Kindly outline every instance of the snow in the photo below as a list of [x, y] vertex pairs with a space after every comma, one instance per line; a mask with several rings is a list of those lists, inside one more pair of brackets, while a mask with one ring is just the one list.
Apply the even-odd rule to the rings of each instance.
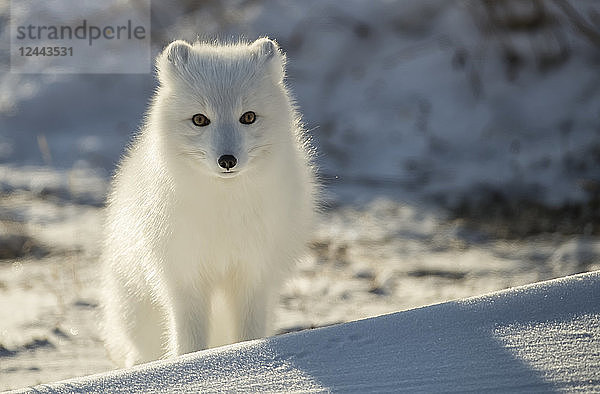
[[[312, 241], [310, 252], [281, 291], [274, 318], [274, 334], [330, 325], [457, 299], [581, 272], [600, 270], [600, 241], [595, 237], [542, 234], [525, 239], [501, 240], [471, 229], [460, 221], [449, 220], [437, 212], [385, 199], [379, 199], [363, 207], [357, 208], [345, 205], [323, 212]], [[45, 175], [35, 183], [43, 187], [6, 193], [0, 201], [0, 215], [13, 221], [0, 222], [0, 239], [3, 253], [11, 252], [15, 255], [0, 262], [0, 391], [108, 371], [114, 367], [106, 355], [98, 330], [100, 296], [98, 282], [98, 265], [100, 250], [101, 207], [73, 202], [68, 196], [69, 189], [44, 189]], [[22, 254], [21, 248], [7, 249], [2, 237], [11, 235], [23, 237], [34, 253]]]
[[465, 299], [333, 326], [232, 345], [116, 371], [32, 388], [39, 393], [106, 392], [205, 392], [210, 391], [299, 392], [343, 391], [348, 392], [479, 392], [492, 390], [504, 392], [594, 391], [600, 388], [600, 272], [595, 272], [511, 289], [479, 297]]
[[[531, 26], [533, 12], [524, 1], [489, 2], [429, 0], [376, 1], [290, 0], [228, 1], [212, 2], [152, 3], [152, 51], [154, 55], [172, 39], [257, 37], [265, 34], [277, 39], [289, 58], [289, 81], [318, 152], [317, 160], [325, 187], [324, 206], [308, 254], [281, 292], [275, 312], [274, 333], [284, 333], [365, 318], [600, 269], [600, 245], [597, 203], [600, 181], [600, 83], [598, 46], [581, 33], [557, 7], [560, 2], [542, 2], [553, 22]], [[98, 336], [98, 267], [103, 203], [110, 176], [124, 148], [139, 125], [156, 83], [152, 75], [44, 74], [8, 73], [8, 22], [0, 25], [0, 107], [0, 253], [0, 390], [5, 390], [107, 371], [113, 367]], [[557, 310], [557, 319], [531, 320], [524, 314], [537, 312], [508, 295], [516, 321], [503, 320], [497, 301], [476, 312], [500, 326], [474, 319], [474, 328], [459, 325], [458, 318], [474, 318], [464, 303], [451, 303], [372, 320], [404, 329], [400, 351], [409, 355], [397, 364], [407, 385], [432, 378], [410, 368], [413, 364], [441, 377], [463, 377], [461, 384], [479, 381], [465, 352], [480, 345], [482, 353], [471, 355], [483, 367], [490, 366], [482, 352], [487, 349], [501, 368], [549, 385], [539, 389], [567, 387], [565, 381], [587, 373], [594, 385], [598, 380], [576, 356], [577, 347], [598, 337], [595, 316]], [[362, 358], [361, 370], [389, 372], [391, 365], [378, 365], [376, 343], [349, 340], [345, 331], [372, 323], [360, 322], [335, 328], [311, 331], [227, 348], [246, 359], [237, 360], [241, 382], [250, 368], [243, 360], [270, 359], [279, 372], [271, 383], [297, 381], [301, 388], [329, 387], [339, 362], [320, 372], [315, 362], [332, 355], [320, 349], [333, 349], [343, 362], [346, 348]], [[532, 27], [528, 30], [490, 21], [482, 4], [511, 4], [499, 13]], [[581, 227], [569, 227], [568, 219], [519, 206], [521, 199], [544, 208], [580, 212]], [[581, 0], [569, 2], [591, 27], [600, 9], [597, 0]], [[492, 220], [499, 200], [517, 208], [518, 214], [499, 224]], [[476, 217], [454, 216], [444, 209], [464, 204], [484, 207]], [[259, 385], [272, 375], [266, 364], [253, 369]], [[533, 231], [510, 232], [522, 220], [534, 221]], [[563, 357], [557, 342], [561, 341], [573, 364], [547, 361]], [[0, 0], [0, 21], [8, 21], [9, 1]], [[225, 348], [203, 354], [226, 363]], [[541, 300], [542, 294], [530, 287], [524, 300]], [[577, 287], [573, 279], [549, 290], [549, 297], [565, 286]], [[272, 346], [281, 343], [296, 352], [274, 353]], [[462, 359], [435, 358], [446, 348]], [[321, 343], [317, 333], [331, 333], [332, 342]], [[590, 351], [585, 355], [592, 366], [598, 352]], [[453, 371], [456, 360], [471, 367]], [[594, 300], [582, 294], [582, 308]], [[217, 380], [226, 378], [207, 366]], [[438, 338], [446, 338], [444, 346], [434, 346]], [[411, 345], [409, 333], [422, 341]], [[19, 8], [20, 18], [27, 17], [27, 9]], [[394, 340], [402, 333], [385, 331]], [[235, 384], [232, 370], [226, 384]], [[554, 224], [539, 227], [535, 221]], [[101, 60], [114, 64], [108, 55]]]

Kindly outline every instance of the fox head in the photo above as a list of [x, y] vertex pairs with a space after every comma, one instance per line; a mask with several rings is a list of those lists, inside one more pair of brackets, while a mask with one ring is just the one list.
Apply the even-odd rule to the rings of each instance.
[[169, 150], [188, 164], [212, 176], [231, 178], [250, 170], [269, 157], [274, 145], [291, 133], [294, 121], [293, 111], [283, 82], [285, 71], [285, 57], [275, 42], [267, 38], [261, 38], [252, 43], [220, 45], [200, 42], [192, 44], [180, 40], [170, 43], [157, 58], [157, 66], [159, 83], [154, 110], [159, 113], [155, 120], [159, 123], [160, 137]]

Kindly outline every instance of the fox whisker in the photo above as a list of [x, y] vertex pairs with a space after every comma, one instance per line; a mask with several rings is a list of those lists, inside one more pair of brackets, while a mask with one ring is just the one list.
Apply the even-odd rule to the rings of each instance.
[[253, 152], [259, 149], [264, 148], [270, 147], [274, 145], [275, 144], [269, 143], [265, 144], [263, 144], [254, 146], [249, 149], [248, 152], [249, 153]]

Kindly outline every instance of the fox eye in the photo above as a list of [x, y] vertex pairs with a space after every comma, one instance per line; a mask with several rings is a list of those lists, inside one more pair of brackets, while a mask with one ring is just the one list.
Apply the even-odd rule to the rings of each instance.
[[250, 124], [254, 123], [256, 119], [256, 115], [254, 112], [250, 111], [243, 113], [239, 120], [242, 124]]
[[210, 120], [203, 114], [195, 114], [194, 116], [193, 114], [192, 120], [193, 124], [200, 127], [206, 126], [210, 124]]

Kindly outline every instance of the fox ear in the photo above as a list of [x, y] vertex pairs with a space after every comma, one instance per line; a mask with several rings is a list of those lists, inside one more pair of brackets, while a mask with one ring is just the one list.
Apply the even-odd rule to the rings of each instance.
[[285, 75], [285, 56], [281, 51], [276, 41], [270, 39], [265, 37], [256, 40], [251, 46], [257, 55], [258, 58], [262, 60], [263, 64], [267, 67], [273, 78], [274, 82], [278, 83], [282, 82]]
[[185, 68], [189, 60], [192, 47], [190, 44], [182, 40], [176, 40], [168, 45], [158, 57], [157, 60], [157, 65], [159, 80], [164, 81], [166, 75], [172, 75], [175, 71], [179, 71], [180, 74], [183, 68]]
[[190, 52], [192, 48], [190, 44], [185, 41], [181, 40], [176, 40], [168, 45], [164, 50], [162, 55], [172, 64], [177, 67], [187, 64], [189, 57]]

